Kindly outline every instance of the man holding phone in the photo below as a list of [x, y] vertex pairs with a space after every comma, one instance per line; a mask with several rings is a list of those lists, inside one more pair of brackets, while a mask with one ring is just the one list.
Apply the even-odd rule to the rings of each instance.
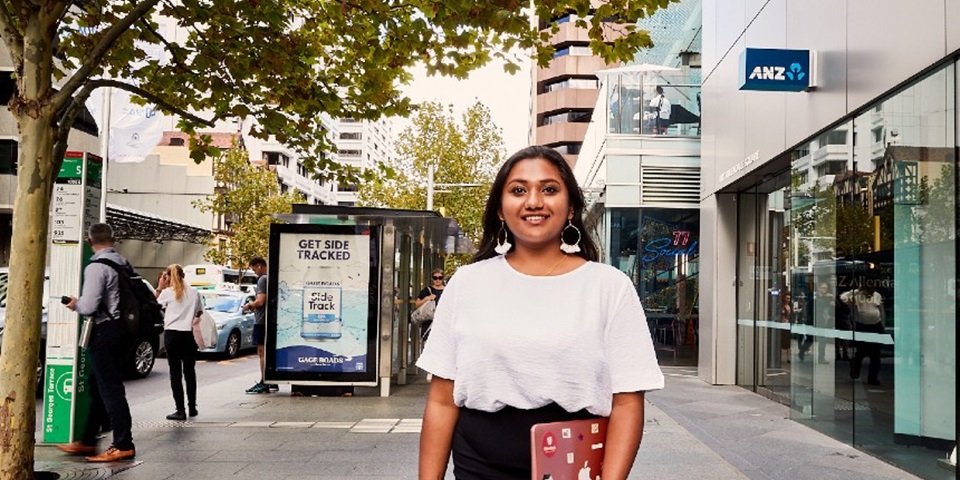
[[264, 380], [265, 360], [265, 326], [267, 283], [267, 262], [261, 257], [253, 257], [249, 263], [249, 267], [258, 277], [256, 285], [256, 296], [255, 300], [242, 306], [244, 312], [253, 311], [255, 318], [253, 336], [260, 362], [260, 380], [253, 386], [246, 390], [246, 394], [262, 394], [280, 390], [278, 384], [266, 384]]
[[[71, 296], [64, 299], [66, 308], [93, 319], [93, 325], [88, 347], [92, 368], [90, 381], [95, 397], [98, 392], [102, 402], [98, 402], [95, 398], [90, 402], [87, 425], [80, 441], [58, 446], [60, 450], [73, 455], [87, 455], [87, 462], [110, 462], [135, 458], [136, 453], [131, 434], [132, 421], [122, 379], [122, 364], [128, 346], [127, 333], [119, 318], [119, 275], [111, 266], [91, 261], [104, 258], [132, 270], [127, 260], [116, 251], [112, 228], [104, 223], [97, 223], [89, 228], [87, 241], [95, 253], [84, 270], [82, 293], [79, 299]], [[109, 417], [113, 430], [113, 444], [103, 453], [96, 455], [96, 440], [104, 414]]]

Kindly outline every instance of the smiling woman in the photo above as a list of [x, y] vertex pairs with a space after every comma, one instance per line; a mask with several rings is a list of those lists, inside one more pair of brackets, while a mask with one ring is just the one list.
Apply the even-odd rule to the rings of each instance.
[[[583, 225], [584, 198], [567, 163], [559, 153], [547, 147], [535, 146], [522, 149], [507, 160], [494, 180], [483, 217], [484, 234], [473, 264], [461, 267], [448, 283], [442, 304], [435, 311], [431, 335], [417, 365], [433, 375], [424, 420], [420, 451], [420, 478], [441, 478], [451, 452], [457, 479], [531, 479], [530, 429], [534, 424], [609, 416], [608, 445], [600, 473], [602, 478], [625, 479], [630, 471], [642, 434], [644, 392], [663, 387], [663, 376], [657, 364], [641, 304], [632, 283], [622, 272], [597, 262], [598, 250]], [[575, 366], [568, 359], [577, 358]]]

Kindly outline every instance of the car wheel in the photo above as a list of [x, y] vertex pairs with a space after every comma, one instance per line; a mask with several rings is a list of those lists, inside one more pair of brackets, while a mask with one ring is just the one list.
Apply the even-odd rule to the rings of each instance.
[[156, 357], [156, 351], [153, 345], [149, 340], [142, 338], [138, 338], [135, 342], [130, 354], [128, 366], [131, 376], [135, 378], [145, 378], [152, 370], [154, 366]]
[[236, 358], [239, 353], [241, 344], [241, 340], [239, 331], [233, 330], [229, 335], [227, 339], [224, 351], [225, 355], [229, 358]]

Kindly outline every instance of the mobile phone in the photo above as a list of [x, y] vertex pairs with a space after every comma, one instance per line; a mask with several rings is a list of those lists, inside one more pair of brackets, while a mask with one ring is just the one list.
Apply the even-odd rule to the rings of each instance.
[[67, 296], [61, 296], [60, 298], [60, 302], [64, 305], [66, 305], [70, 303], [71, 301], [71, 297]]

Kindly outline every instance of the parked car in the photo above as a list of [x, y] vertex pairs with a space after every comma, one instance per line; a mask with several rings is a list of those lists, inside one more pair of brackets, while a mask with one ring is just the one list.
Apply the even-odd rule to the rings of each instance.
[[[158, 334], [134, 338], [129, 349], [124, 366], [124, 372], [128, 378], [143, 378], [150, 374], [155, 364], [160, 339]], [[38, 396], [42, 391], [47, 333], [48, 304], [51, 300], [49, 271], [45, 275], [43, 290], [43, 305], [41, 319], [41, 343], [39, 352], [37, 384], [38, 388]], [[8, 267], [0, 267], [0, 349], [2, 349], [3, 337], [3, 332], [5, 325], [6, 302], [9, 280], [9, 272]], [[148, 281], [143, 280], [152, 290], [153, 288]]]
[[231, 358], [238, 356], [239, 352], [244, 349], [255, 347], [253, 339], [253, 327], [255, 320], [253, 312], [242, 312], [242, 306], [254, 300], [255, 296], [250, 293], [235, 291], [204, 291], [200, 293], [204, 303], [204, 308], [213, 318], [216, 323], [218, 333], [216, 345], [211, 348], [199, 350], [206, 353], [221, 353]]
[[[42, 390], [45, 360], [46, 333], [47, 319], [47, 310], [46, 299], [50, 297], [49, 288], [49, 275], [47, 272], [43, 286], [43, 294], [44, 304], [42, 308], [41, 321], [41, 342], [37, 367], [37, 377], [36, 396], [40, 397]], [[3, 333], [5, 325], [6, 304], [9, 281], [9, 271], [7, 267], [0, 267], [0, 349], [2, 349], [3, 339]]]

